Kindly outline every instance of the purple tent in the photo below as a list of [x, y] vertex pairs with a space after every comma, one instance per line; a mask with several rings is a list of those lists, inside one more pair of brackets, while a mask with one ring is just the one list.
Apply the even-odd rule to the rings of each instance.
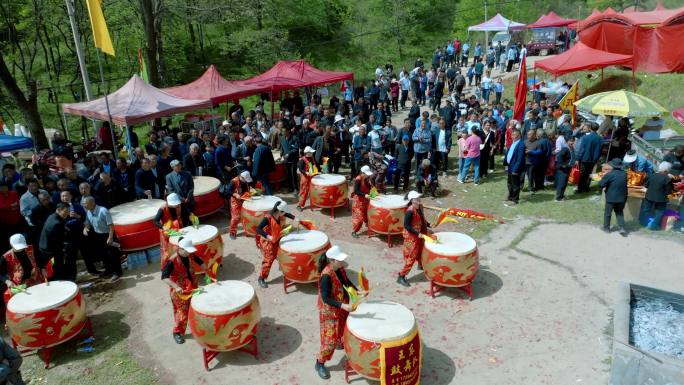
[[512, 21], [507, 19], [498, 13], [493, 17], [487, 21], [478, 25], [468, 27], [468, 31], [493, 32], [510, 31], [521, 30], [525, 28], [525, 24], [520, 23]]

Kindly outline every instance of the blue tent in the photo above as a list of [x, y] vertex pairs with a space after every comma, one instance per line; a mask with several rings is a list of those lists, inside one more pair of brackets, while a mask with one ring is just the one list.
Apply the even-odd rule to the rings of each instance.
[[25, 149], [33, 148], [33, 143], [31, 139], [26, 137], [22, 137], [6, 135], [0, 135], [0, 152], [7, 152]]

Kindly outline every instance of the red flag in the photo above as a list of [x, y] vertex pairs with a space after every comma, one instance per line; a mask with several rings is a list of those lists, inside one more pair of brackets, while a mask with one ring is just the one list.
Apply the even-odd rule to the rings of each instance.
[[516, 83], [515, 97], [515, 101], [513, 114], [513, 118], [521, 122], [524, 120], [524, 115], [526, 100], [528, 89], [527, 82], [526, 59], [526, 54], [522, 59], [520, 65], [517, 84]]

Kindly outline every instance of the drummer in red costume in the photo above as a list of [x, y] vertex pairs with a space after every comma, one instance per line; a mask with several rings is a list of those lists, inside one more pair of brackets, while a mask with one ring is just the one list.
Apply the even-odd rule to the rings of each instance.
[[[349, 297], [343, 286], [356, 288], [347, 276], [345, 270], [347, 254], [341, 251], [339, 246], [333, 246], [319, 257], [319, 293], [317, 305], [319, 312], [321, 343], [315, 366], [315, 370], [321, 378], [328, 379], [330, 375], [324, 363], [330, 360], [335, 350], [342, 348], [342, 337], [348, 313], [352, 311], [352, 307], [349, 303]], [[366, 292], [358, 292], [363, 296]]]
[[169, 255], [166, 255], [169, 243], [169, 238], [166, 234], [166, 231], [171, 229], [175, 230], [179, 230], [191, 224], [190, 217], [190, 213], [184, 204], [183, 206], [179, 195], [175, 193], [171, 193], [166, 197], [167, 205], [159, 209], [153, 221], [156, 227], [159, 228], [160, 240], [160, 251], [162, 255], [162, 262]]
[[422, 252], [424, 241], [423, 237], [428, 233], [428, 228], [430, 225], [426, 220], [423, 211], [422, 204], [420, 200], [421, 194], [415, 191], [411, 191], [406, 195], [406, 199], [410, 201], [410, 204], [406, 211], [404, 218], [404, 224], [403, 237], [404, 241], [403, 248], [404, 266], [398, 276], [397, 283], [407, 287], [411, 286], [405, 277], [410, 271], [414, 263], [418, 260], [418, 269], [423, 270], [419, 259]]
[[261, 269], [258, 280], [258, 284], [263, 288], [269, 287], [265, 280], [267, 279], [272, 265], [277, 256], [282, 230], [285, 226], [285, 218], [296, 219], [293, 215], [284, 211], [288, 205], [285, 202], [277, 201], [270, 213], [265, 215], [261, 222], [256, 229], [256, 239], [257, 247], [262, 251], [262, 262]]
[[232, 179], [228, 187], [230, 196], [230, 210], [231, 216], [229, 228], [229, 235], [230, 239], [236, 239], [237, 227], [241, 218], [241, 212], [243, 200], [242, 195], [250, 191], [249, 184], [253, 182], [249, 171], [244, 171]]
[[298, 208], [301, 212], [305, 207], [306, 203], [309, 198], [312, 178], [318, 171], [319, 167], [314, 158], [315, 149], [307, 145], [304, 150], [304, 156], [299, 159], [297, 166], [297, 171], [300, 176]]
[[25, 284], [28, 287], [45, 282], [48, 277], [48, 273], [44, 264], [41, 264], [36, 260], [32, 246], [28, 245], [23, 235], [19, 234], [15, 234], [10, 237], [10, 244], [12, 249], [6, 252], [0, 260], [0, 274], [4, 279], [7, 289], [4, 295], [5, 302], [6, 304], [11, 296], [11, 288], [15, 288]]
[[192, 240], [188, 238], [184, 238], [179, 241], [177, 252], [168, 259], [162, 270], [161, 278], [170, 288], [170, 294], [174, 315], [174, 321], [173, 336], [176, 343], [181, 344], [185, 342], [184, 336], [186, 331], [188, 320], [188, 313], [190, 305], [190, 299], [192, 295], [192, 290], [198, 287], [196, 277], [190, 263], [190, 257], [206, 272], [206, 267], [201, 259], [194, 254], [197, 250], [193, 245]]
[[368, 178], [374, 174], [368, 165], [365, 166], [361, 167], [359, 175], [354, 178], [354, 181], [352, 194], [353, 198], [352, 211], [352, 236], [355, 238], [359, 238], [358, 232], [361, 228], [363, 224], [368, 222], [367, 214], [369, 203], [369, 194], [371, 186]]

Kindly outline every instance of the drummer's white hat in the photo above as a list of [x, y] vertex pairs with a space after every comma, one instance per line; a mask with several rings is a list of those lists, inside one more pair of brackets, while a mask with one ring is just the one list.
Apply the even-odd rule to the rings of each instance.
[[327, 258], [339, 261], [344, 261], [348, 256], [348, 254], [344, 253], [336, 244], [326, 251], [326, 256]]
[[308, 146], [306, 146], [304, 150], [304, 153], [315, 153], [315, 151], [312, 147]]
[[286, 212], [288, 206], [286, 202], [282, 201], [278, 205], [277, 207], [279, 211], [284, 212]]
[[168, 205], [174, 207], [179, 205], [182, 203], [180, 198], [178, 194], [174, 193], [172, 193], [168, 195], [166, 199]]
[[9, 241], [12, 248], [18, 251], [26, 249], [28, 246], [26, 242], [25, 237], [21, 234], [15, 234], [11, 236]]
[[636, 151], [632, 150], [631, 150], [626, 154], [624, 155], [623, 160], [624, 163], [632, 163], [637, 160], [637, 155]]
[[368, 165], [364, 165], [361, 169], [360, 171], [365, 174], [369, 176], [371, 176], [373, 173], [369, 166]]
[[193, 253], [197, 251], [193, 244], [192, 239], [188, 238], [182, 238], [178, 244], [179, 247], [184, 250], [190, 253]]
[[410, 200], [419, 198], [423, 195], [413, 190], [407, 194], [407, 199]]
[[247, 183], [251, 183], [252, 182], [252, 178], [249, 172], [250, 171], [243, 171], [240, 175]]

